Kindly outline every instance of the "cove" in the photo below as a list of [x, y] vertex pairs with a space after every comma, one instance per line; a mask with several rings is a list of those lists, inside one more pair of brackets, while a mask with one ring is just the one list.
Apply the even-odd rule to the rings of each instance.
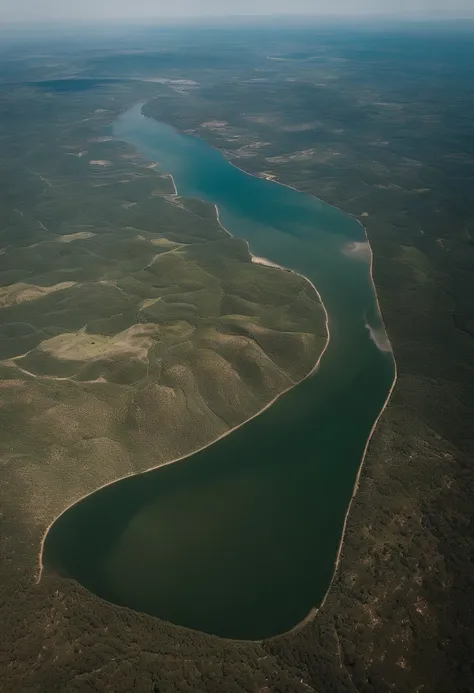
[[240, 639], [261, 639], [288, 631], [302, 621], [322, 601], [331, 581], [346, 514], [369, 436], [394, 381], [394, 360], [387, 343], [371, 276], [370, 255], [363, 227], [354, 219], [318, 199], [270, 181], [253, 177], [231, 165], [220, 152], [202, 141], [142, 115], [141, 103], [122, 114], [113, 127], [115, 137], [134, 146], [141, 155], [160, 164], [161, 169], [172, 174], [179, 194], [209, 201], [217, 205], [222, 224], [235, 236], [247, 239], [252, 252], [305, 275], [317, 287], [329, 316], [330, 341], [316, 372], [277, 400], [261, 414], [207, 448], [173, 464], [111, 484], [72, 506], [54, 522], [44, 541], [43, 566], [73, 578], [104, 599], [188, 627], [224, 637]]

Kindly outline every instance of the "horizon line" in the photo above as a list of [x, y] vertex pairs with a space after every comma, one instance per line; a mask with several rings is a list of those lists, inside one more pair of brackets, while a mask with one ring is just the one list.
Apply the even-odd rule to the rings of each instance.
[[14, 26], [29, 28], [42, 27], [88, 25], [113, 24], [131, 23], [136, 26], [163, 23], [196, 24], [248, 21], [274, 21], [291, 19], [296, 21], [309, 20], [365, 22], [382, 21], [388, 22], [397, 21], [411, 23], [437, 23], [445, 21], [455, 22], [460, 21], [474, 21], [474, 10], [460, 12], [440, 11], [425, 15], [419, 12], [398, 12], [394, 11], [358, 13], [342, 13], [336, 14], [323, 12], [279, 13], [236, 14], [180, 15], [151, 15], [139, 17], [133, 17], [125, 15], [102, 17], [43, 18], [34, 20], [12, 19], [0, 20], [0, 30]]

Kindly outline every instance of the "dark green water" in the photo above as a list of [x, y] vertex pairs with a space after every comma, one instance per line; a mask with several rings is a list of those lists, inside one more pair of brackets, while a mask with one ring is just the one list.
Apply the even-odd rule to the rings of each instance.
[[271, 636], [292, 628], [320, 603], [331, 579], [346, 512], [365, 445], [374, 422], [384, 404], [395, 374], [392, 354], [377, 347], [367, 326], [383, 337], [384, 333], [371, 280], [368, 253], [347, 252], [353, 243], [366, 243], [363, 228], [353, 219], [321, 201], [275, 183], [252, 177], [230, 165], [217, 150], [168, 126], [143, 117], [138, 105], [121, 116], [114, 126], [114, 136], [135, 146], [146, 158], [159, 161], [162, 169], [173, 174], [179, 193], [217, 203], [222, 223], [235, 235], [247, 239], [253, 252], [304, 274], [317, 286], [329, 314], [331, 339], [317, 372], [278, 400], [268, 410], [215, 444], [177, 463], [114, 484], [95, 493], [66, 511], [54, 524], [45, 540], [44, 565], [70, 575], [107, 600], [155, 615], [178, 624], [231, 638], [254, 639]]

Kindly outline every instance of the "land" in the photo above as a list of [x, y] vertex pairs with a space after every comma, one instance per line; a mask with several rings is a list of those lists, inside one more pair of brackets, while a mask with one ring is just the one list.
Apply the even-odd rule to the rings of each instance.
[[[11, 529], [4, 529], [4, 596], [18, 594], [17, 576], [20, 569], [30, 594], [38, 594], [39, 558], [42, 537], [52, 522], [69, 505], [106, 484], [187, 455], [232, 430], [311, 372], [327, 341], [326, 316], [314, 287], [302, 276], [255, 262], [245, 241], [231, 236], [220, 224], [213, 205], [178, 196], [170, 175], [109, 134], [116, 116], [147, 93], [147, 86], [133, 82], [65, 92], [63, 82], [20, 83], [2, 88], [1, 181], [3, 219], [0, 261], [1, 288], [0, 386], [2, 391], [2, 521]], [[14, 629], [19, 614], [14, 608], [5, 615]]]
[[[136, 30], [46, 45], [3, 44], [1, 161], [2, 227], [2, 429], [3, 433], [1, 566], [3, 639], [0, 645], [4, 691], [169, 691], [462, 692], [472, 689], [472, 475], [474, 224], [471, 200], [474, 165], [472, 27], [432, 25], [389, 28], [301, 27]], [[398, 367], [397, 387], [371, 442], [348, 522], [339, 568], [326, 601], [314, 620], [297, 632], [262, 643], [232, 642], [198, 634], [101, 601], [73, 582], [53, 575], [35, 585], [39, 541], [45, 525], [72, 500], [107, 482], [191, 451], [246, 418], [310, 370], [324, 341], [322, 314], [315, 293], [297, 276], [251, 263], [247, 246], [220, 229], [213, 209], [194, 201], [175, 199], [169, 178], [122, 143], [108, 139], [107, 128], [120, 111], [138, 101], [146, 101], [145, 113], [203, 138], [222, 149], [235, 164], [256, 175], [275, 178], [339, 206], [358, 217], [366, 227], [375, 257], [374, 280]], [[257, 389], [236, 362], [240, 352], [264, 374]], [[289, 337], [282, 355], [276, 334]], [[204, 371], [213, 388], [201, 387]], [[263, 330], [266, 348], [258, 345]]]

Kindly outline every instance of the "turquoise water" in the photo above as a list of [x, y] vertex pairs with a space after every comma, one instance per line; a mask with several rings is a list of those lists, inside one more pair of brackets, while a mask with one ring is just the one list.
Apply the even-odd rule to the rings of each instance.
[[320, 603], [330, 583], [345, 516], [365, 446], [373, 424], [386, 400], [395, 373], [392, 353], [377, 346], [372, 335], [383, 348], [385, 335], [370, 275], [370, 260], [362, 225], [339, 210], [298, 191], [248, 175], [230, 164], [218, 150], [169, 126], [144, 117], [139, 104], [122, 115], [114, 125], [114, 136], [135, 146], [142, 155], [173, 175], [180, 195], [204, 199], [217, 204], [221, 221], [232, 234], [248, 240], [252, 252], [306, 275], [318, 289], [328, 312], [331, 339], [317, 372], [276, 401], [268, 410], [215, 444], [175, 464], [116, 483], [89, 496], [63, 514], [52, 527], [45, 541], [44, 564], [75, 578], [102, 598], [196, 629], [231, 638], [254, 639], [268, 637], [291, 629]]

